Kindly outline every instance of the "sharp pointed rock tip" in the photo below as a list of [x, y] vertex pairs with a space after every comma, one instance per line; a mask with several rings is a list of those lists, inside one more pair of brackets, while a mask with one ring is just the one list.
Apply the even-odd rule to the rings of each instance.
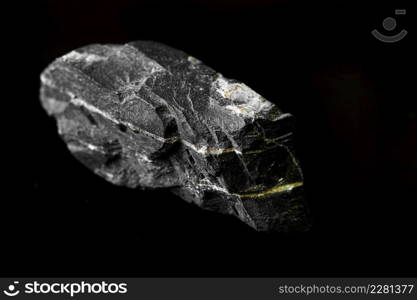
[[74, 50], [52, 62], [41, 74], [40, 100], [46, 112], [57, 120], [58, 133], [76, 158], [95, 173], [112, 184], [141, 189], [167, 188], [180, 197], [205, 209], [234, 216], [258, 231], [306, 231], [310, 226], [308, 212], [303, 195], [303, 175], [292, 146], [293, 116], [282, 112], [279, 108], [243, 83], [225, 77], [187, 53], [156, 42], [146, 41], [136, 41], [121, 45], [105, 45], [93, 44]]

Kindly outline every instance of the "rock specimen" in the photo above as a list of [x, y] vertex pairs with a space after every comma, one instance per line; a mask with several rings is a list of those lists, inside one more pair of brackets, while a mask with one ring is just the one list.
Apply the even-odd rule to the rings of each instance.
[[195, 58], [183, 52], [158, 43], [146, 41], [137, 41], [122, 45], [90, 45], [71, 52], [57, 59], [45, 69], [41, 76], [42, 83], [40, 97], [45, 111], [57, 119], [59, 133], [74, 156], [94, 172], [112, 183], [133, 188], [168, 188], [184, 199], [206, 209], [233, 215], [257, 230], [264, 231], [276, 230], [281, 231], [306, 230], [309, 225], [302, 193], [303, 177], [291, 147], [293, 116], [283, 113], [273, 104], [262, 97], [244, 84], [224, 77]]

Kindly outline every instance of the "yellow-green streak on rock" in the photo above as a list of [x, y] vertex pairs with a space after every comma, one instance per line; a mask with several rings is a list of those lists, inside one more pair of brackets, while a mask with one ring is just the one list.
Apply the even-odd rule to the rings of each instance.
[[292, 189], [303, 185], [303, 182], [297, 182], [293, 183], [282, 185], [275, 186], [272, 188], [259, 193], [243, 194], [240, 195], [241, 198], [259, 198], [271, 195], [277, 193], [279, 193], [287, 191], [291, 191]]

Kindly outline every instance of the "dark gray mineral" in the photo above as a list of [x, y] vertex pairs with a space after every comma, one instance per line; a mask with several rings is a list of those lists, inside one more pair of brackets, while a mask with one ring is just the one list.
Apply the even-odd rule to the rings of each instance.
[[256, 230], [265, 231], [276, 230], [280, 231], [305, 230], [309, 225], [302, 193], [303, 179], [300, 167], [291, 147], [293, 116], [285, 113], [244, 84], [224, 77], [195, 58], [183, 52], [155, 42], [139, 41], [121, 45], [91, 45], [77, 49], [57, 59], [45, 69], [41, 76], [41, 102], [47, 113], [56, 117], [59, 133], [74, 156], [94, 172], [111, 183], [132, 188], [168, 188], [185, 200], [194, 203], [202, 208], [235, 216]]

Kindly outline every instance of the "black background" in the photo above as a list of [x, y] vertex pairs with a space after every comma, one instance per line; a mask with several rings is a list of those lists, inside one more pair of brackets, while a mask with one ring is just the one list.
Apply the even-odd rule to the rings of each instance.
[[[416, 275], [415, 256], [417, 183], [416, 36], [416, 2], [288, 1], [247, 0], [221, 1], [103, 1], [36, 1], [18, 2], [14, 8], [3, 8], [8, 16], [3, 37], [3, 66], [12, 66], [2, 81], [2, 148], [6, 153], [2, 155], [1, 244], [2, 251], [0, 273], [9, 276], [402, 276]], [[297, 119], [295, 147], [304, 171], [306, 196], [315, 223], [309, 232], [297, 234], [258, 233], [233, 218], [203, 211], [164, 191], [139, 191], [113, 186], [92, 173], [74, 159], [56, 132], [55, 121], [42, 110], [38, 98], [40, 72], [55, 58], [81, 46], [92, 43], [122, 43], [138, 39], [159, 41], [188, 52], [228, 77], [241, 80]], [[385, 44], [375, 39], [370, 33], [374, 28], [385, 34], [392, 34], [406, 28], [409, 34], [399, 43]], [[389, 16], [397, 18], [397, 28], [391, 33], [382, 29], [382, 20]], [[407, 8], [407, 16], [394, 16], [395, 8]]]

